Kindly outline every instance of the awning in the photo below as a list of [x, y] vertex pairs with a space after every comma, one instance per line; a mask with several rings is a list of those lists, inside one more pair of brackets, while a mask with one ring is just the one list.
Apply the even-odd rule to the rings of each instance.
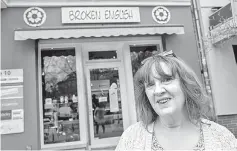
[[30, 39], [34, 40], [39, 39], [51, 39], [70, 38], [91, 37], [109, 37], [126, 36], [143, 35], [147, 35], [168, 34], [184, 34], [184, 26], [182, 25], [148, 25], [144, 26], [138, 25], [132, 25], [128, 26], [105, 26], [95, 27], [97, 26], [91, 27], [73, 27], [49, 28], [19, 29], [15, 30], [14, 40], [25, 40]]

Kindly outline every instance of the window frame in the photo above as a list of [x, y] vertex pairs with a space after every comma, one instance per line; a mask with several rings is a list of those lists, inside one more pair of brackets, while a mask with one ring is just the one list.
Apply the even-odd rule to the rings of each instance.
[[[123, 43], [119, 42], [97, 42], [93, 43], [94, 45], [95, 46], [91, 46], [91, 43], [85, 43], [82, 45], [84, 60], [85, 64], [92, 64], [99, 63], [116, 62], [121, 62], [123, 59], [122, 52], [121, 48], [122, 48]], [[114, 50], [117, 50], [117, 58], [115, 59], [103, 59], [93, 60], [89, 60], [89, 52], [95, 52], [95, 51], [97, 52], [109, 50], [111, 49], [112, 46]], [[90, 49], [87, 48], [89, 47]]]
[[87, 120], [85, 116], [84, 115], [86, 112], [84, 97], [84, 95], [78, 95], [80, 94], [84, 94], [85, 89], [83, 88], [84, 82], [84, 80], [77, 80], [77, 92], [78, 96], [77, 97], [78, 101], [79, 117], [79, 125], [80, 137], [80, 141], [68, 142], [59, 143], [51, 144], [45, 144], [44, 141], [44, 134], [43, 113], [43, 102], [42, 97], [43, 93], [42, 86], [42, 77], [41, 72], [42, 74], [41, 63], [41, 52], [46, 50], [55, 49], [73, 49], [75, 50], [76, 64], [76, 69], [77, 79], [83, 79], [83, 66], [82, 57], [81, 46], [80, 46], [76, 44], [44, 44], [38, 43], [38, 90], [39, 94], [38, 95], [39, 99], [38, 103], [39, 107], [39, 111], [40, 133], [40, 148], [43, 149], [48, 149], [46, 148], [55, 149], [61, 149], [82, 148], [86, 148], [88, 144], [88, 135], [86, 130], [85, 132]]
[[128, 115], [128, 107], [129, 105], [127, 100], [126, 97], [127, 92], [125, 83], [125, 79], [124, 75], [126, 75], [122, 66], [121, 62], [114, 62], [110, 64], [107, 64], [106, 62], [104, 63], [100, 63], [99, 65], [95, 66], [92, 64], [87, 64], [86, 67], [86, 71], [85, 71], [87, 75], [86, 79], [87, 81], [87, 90], [89, 90], [90, 90], [90, 92], [88, 91], [88, 100], [91, 100], [88, 102], [89, 114], [89, 123], [91, 144], [91, 148], [100, 148], [107, 147], [116, 146], [115, 142], [118, 142], [120, 138], [120, 136], [104, 138], [98, 140], [94, 138], [94, 134], [93, 123], [92, 110], [89, 108], [92, 106], [91, 89], [90, 70], [91, 69], [110, 68], [117, 68], [120, 82], [120, 88], [122, 108], [123, 126], [124, 130], [124, 132], [129, 125], [130, 125], [129, 122], [130, 118], [124, 118]]

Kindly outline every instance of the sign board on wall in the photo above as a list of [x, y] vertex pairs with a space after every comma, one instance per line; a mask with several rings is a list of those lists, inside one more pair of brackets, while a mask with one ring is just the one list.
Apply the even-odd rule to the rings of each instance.
[[23, 69], [12, 69], [8, 70], [1, 70], [1, 82], [0, 80], [1, 86], [1, 91], [0, 95], [1, 101], [1, 125], [0, 134], [6, 134], [19, 133], [24, 132], [24, 119], [23, 98]]
[[75, 23], [125, 23], [136, 22], [140, 22], [140, 16], [139, 7], [63, 7], [62, 9], [61, 7], [62, 19], [62, 23], [66, 24]]

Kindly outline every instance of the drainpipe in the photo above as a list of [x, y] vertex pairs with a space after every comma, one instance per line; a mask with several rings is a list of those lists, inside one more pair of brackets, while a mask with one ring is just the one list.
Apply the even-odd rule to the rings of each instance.
[[194, 30], [197, 42], [199, 59], [201, 61], [199, 61], [201, 69], [202, 79], [207, 93], [211, 99], [211, 110], [212, 110], [214, 115], [210, 115], [215, 119], [210, 119], [216, 121], [217, 119], [216, 120], [215, 104], [213, 99], [210, 80], [208, 68], [206, 58], [205, 48], [203, 38], [204, 38], [203, 33], [203, 27], [201, 15], [200, 10], [200, 5], [198, 0], [191, 0], [191, 9], [194, 27]]

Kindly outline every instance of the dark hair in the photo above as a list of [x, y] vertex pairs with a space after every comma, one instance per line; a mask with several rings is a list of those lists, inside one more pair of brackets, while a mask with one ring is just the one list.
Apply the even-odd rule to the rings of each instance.
[[98, 105], [99, 108], [105, 108], [105, 103], [103, 102], [99, 102]]
[[94, 93], [92, 96], [92, 99], [95, 99], [96, 97], [96, 95]]
[[154, 63], [156, 71], [161, 77], [171, 76], [165, 73], [160, 64], [162, 62], [166, 64], [172, 73], [172, 76], [174, 79], [177, 74], [179, 78], [181, 85], [182, 90], [186, 98], [185, 103], [189, 118], [192, 122], [195, 121], [195, 123], [200, 121], [202, 117], [206, 118], [213, 116], [211, 108], [210, 98], [209, 98], [194, 72], [182, 59], [175, 57], [156, 55], [149, 57], [136, 73], [134, 77], [134, 84], [136, 104], [137, 113], [139, 118], [144, 124], [148, 124], [154, 121], [158, 116], [152, 107], [146, 95], [145, 90], [145, 83], [149, 82], [151, 72], [151, 68]]

